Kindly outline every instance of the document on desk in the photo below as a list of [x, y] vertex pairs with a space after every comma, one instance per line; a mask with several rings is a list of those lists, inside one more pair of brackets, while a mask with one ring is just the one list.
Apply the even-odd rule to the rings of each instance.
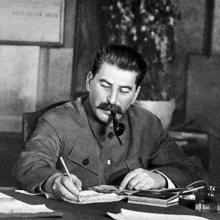
[[101, 193], [91, 190], [84, 190], [79, 193], [80, 198], [79, 201], [68, 201], [71, 203], [80, 204], [84, 204], [99, 203], [112, 202], [119, 201], [125, 198], [125, 197], [118, 195], [115, 193]]
[[61, 212], [57, 212], [48, 208], [43, 204], [39, 205], [31, 205], [18, 200], [12, 197], [0, 192], [0, 218], [13, 217], [58, 217], [62, 216], [62, 213]]
[[143, 212], [135, 211], [123, 209], [121, 209], [121, 213], [116, 214], [107, 212], [107, 213], [112, 219], [119, 220], [158, 220], [171, 220], [169, 219], [176, 220], [208, 220], [207, 218], [191, 215], [182, 215], [164, 214], [155, 213]]
[[[66, 201], [68, 202], [76, 204], [84, 204], [97, 203], [112, 202], [119, 201], [123, 199], [128, 196], [121, 196], [117, 194], [112, 192], [113, 193], [108, 192], [110, 193], [97, 192], [94, 190], [84, 190], [80, 192], [79, 196], [80, 200], [76, 201], [72, 200], [73, 201]], [[43, 195], [48, 199], [57, 199], [54, 194], [46, 193], [42, 194], [34, 194], [27, 192], [23, 190], [16, 190], [16, 192], [23, 194], [31, 195], [35, 196], [39, 195]]]
[[98, 203], [109, 202], [113, 202], [122, 200], [128, 198], [128, 196], [138, 191], [130, 190], [118, 190], [120, 189], [116, 186], [108, 185], [99, 185], [97, 186], [92, 186], [87, 188], [87, 190], [84, 190], [79, 193], [79, 201], [75, 202], [76, 201], [71, 201], [72, 203], [81, 204]]
[[[69, 201], [67, 202], [78, 204], [83, 204], [98, 203], [113, 202], [122, 200], [126, 198], [131, 194], [136, 192], [138, 191], [133, 190], [129, 190], [123, 189], [125, 190], [119, 190], [118, 187], [109, 185], [99, 185], [97, 186], [91, 186], [84, 190], [79, 193], [79, 198], [81, 198], [77, 201]], [[42, 192], [41, 195], [45, 195], [47, 199], [57, 199], [54, 194], [47, 193], [42, 194]], [[15, 190], [16, 192], [24, 194], [33, 195], [40, 195], [38, 194], [34, 194], [27, 192], [23, 190]]]

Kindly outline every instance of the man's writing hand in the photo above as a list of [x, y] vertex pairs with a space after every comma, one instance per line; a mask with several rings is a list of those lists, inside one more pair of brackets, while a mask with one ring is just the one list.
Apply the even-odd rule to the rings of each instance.
[[141, 168], [139, 168], [132, 171], [126, 175], [120, 186], [120, 189], [124, 189], [126, 188], [136, 190], [142, 190], [155, 189], [162, 188], [166, 186], [166, 181], [164, 177], [161, 174], [143, 169]]
[[45, 186], [44, 187], [46, 192], [52, 193], [59, 199], [61, 199], [65, 201], [69, 201], [73, 200], [74, 201], [78, 201], [78, 197], [79, 193], [82, 189], [81, 190], [82, 185], [81, 181], [75, 175], [71, 174], [70, 175], [72, 179], [71, 181], [68, 176], [61, 174], [55, 174], [49, 178], [45, 184]]

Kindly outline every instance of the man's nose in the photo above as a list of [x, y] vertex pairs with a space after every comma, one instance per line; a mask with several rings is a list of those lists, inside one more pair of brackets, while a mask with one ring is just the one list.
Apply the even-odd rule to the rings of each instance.
[[117, 90], [111, 90], [110, 94], [108, 95], [107, 99], [110, 104], [116, 104], [118, 101], [118, 94]]

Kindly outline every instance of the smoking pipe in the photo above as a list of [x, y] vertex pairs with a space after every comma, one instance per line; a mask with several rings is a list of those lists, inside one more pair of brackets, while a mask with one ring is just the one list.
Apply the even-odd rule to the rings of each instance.
[[117, 118], [116, 115], [116, 111], [114, 107], [113, 109], [112, 107], [111, 112], [113, 119], [113, 129], [116, 136], [121, 136], [123, 134], [126, 127], [125, 126], [123, 123], [119, 123]]

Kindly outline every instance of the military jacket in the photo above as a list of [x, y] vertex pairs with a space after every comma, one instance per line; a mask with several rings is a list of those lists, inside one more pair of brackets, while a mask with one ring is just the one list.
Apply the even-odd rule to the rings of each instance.
[[178, 187], [183, 187], [192, 182], [201, 179], [206, 180], [206, 174], [202, 167], [199, 159], [195, 157], [188, 157], [163, 128], [159, 119], [147, 110], [131, 105], [120, 120], [120, 122], [125, 124], [126, 128], [121, 138], [122, 145], [114, 134], [112, 125], [105, 125], [99, 122], [92, 113], [91, 107], [87, 98], [80, 98], [75, 101], [68, 102], [49, 111], [40, 118], [36, 128], [31, 137], [25, 144], [25, 149], [21, 154], [13, 172], [17, 179], [20, 186], [25, 189], [32, 192], [38, 186], [53, 174], [59, 172], [65, 172], [58, 158], [62, 156], [70, 172], [75, 175], [82, 181], [83, 187], [101, 184], [110, 184], [119, 185], [126, 174], [137, 168], [143, 168], [149, 170], [157, 170], [165, 175]]

